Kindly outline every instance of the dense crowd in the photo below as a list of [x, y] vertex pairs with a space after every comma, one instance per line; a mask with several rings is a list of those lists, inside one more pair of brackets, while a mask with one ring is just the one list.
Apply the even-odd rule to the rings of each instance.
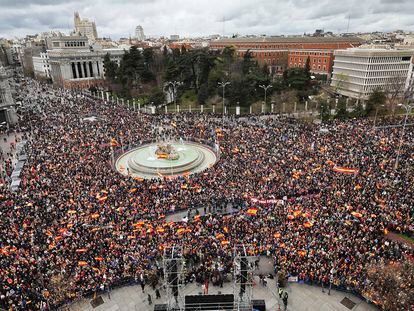
[[[399, 166], [395, 170], [395, 161], [401, 136], [401, 127], [373, 128], [371, 120], [332, 121], [323, 126], [330, 131], [320, 131], [321, 126], [281, 117], [258, 118], [253, 116], [223, 120], [208, 114], [145, 115], [125, 108], [61, 90], [52, 90], [34, 81], [23, 81], [20, 90], [23, 106], [35, 100], [45, 113], [24, 112], [17, 129], [31, 134], [27, 149], [28, 159], [22, 171], [20, 190], [12, 193], [4, 180], [0, 189], [0, 308], [15, 310], [38, 310], [45, 301], [52, 306], [91, 292], [104, 286], [115, 286], [127, 280], [138, 280], [144, 276], [155, 286], [162, 272], [158, 261], [165, 247], [181, 245], [189, 263], [186, 281], [204, 282], [206, 278], [218, 280], [232, 269], [232, 246], [241, 243], [248, 245], [253, 255], [266, 254], [273, 257], [278, 267], [306, 282], [321, 283], [332, 277], [334, 284], [355, 289], [361, 293], [367, 292], [366, 266], [373, 262], [412, 259], [413, 250], [386, 237], [388, 231], [413, 234], [414, 131], [408, 126], [401, 147]], [[214, 166], [199, 174], [170, 179], [143, 180], [123, 177], [111, 167], [111, 141], [124, 148], [140, 145], [143, 141], [156, 138], [161, 126], [167, 135], [176, 139], [196, 138], [220, 142], [220, 160]], [[211, 211], [223, 203], [239, 207], [239, 212], [231, 216], [212, 213], [201, 217], [192, 215], [187, 222], [168, 222], [165, 215], [173, 211], [202, 206]], [[391, 118], [383, 121], [382, 125], [403, 123], [402, 118]], [[351, 173], [343, 173], [338, 167], [356, 169]], [[84, 120], [91, 116], [98, 117], [95, 121]]]

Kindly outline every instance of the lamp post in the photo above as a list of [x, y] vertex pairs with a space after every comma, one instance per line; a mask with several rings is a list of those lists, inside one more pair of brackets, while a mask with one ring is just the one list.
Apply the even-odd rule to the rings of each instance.
[[225, 111], [225, 87], [228, 85], [230, 85], [230, 82], [226, 81], [228, 82], [218, 82], [218, 87], [222, 87], [223, 89], [223, 93], [222, 97], [223, 101], [223, 117], [224, 119]]
[[263, 89], [265, 94], [264, 99], [265, 99], [264, 103], [266, 107], [267, 101], [267, 90], [270, 88], [272, 88], [272, 84], [271, 86], [270, 84], [266, 86], [264, 85], [259, 85], [259, 87]]
[[403, 107], [406, 111], [402, 132], [400, 139], [399, 147], [398, 148], [396, 160], [394, 169], [396, 170], [398, 169], [400, 153], [404, 136], [405, 132], [405, 129], [407, 121], [408, 115], [411, 114], [412, 109], [414, 108], [414, 104], [400, 104], [397, 106]]

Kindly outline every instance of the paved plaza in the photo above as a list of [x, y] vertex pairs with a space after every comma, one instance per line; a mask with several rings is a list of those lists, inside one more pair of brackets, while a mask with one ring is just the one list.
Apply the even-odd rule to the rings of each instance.
[[[378, 310], [375, 306], [370, 305], [356, 297], [338, 291], [332, 290], [330, 295], [322, 292], [320, 287], [306, 285], [295, 283], [290, 283], [287, 288], [289, 296], [288, 306], [287, 310], [296, 311], [349, 311], [349, 309], [340, 303], [343, 298], [347, 297], [356, 304], [352, 311], [361, 311]], [[154, 309], [154, 304], [164, 303], [163, 296], [165, 292], [161, 290], [161, 299], [156, 300], [154, 291], [147, 285], [143, 294], [139, 285], [120, 288], [115, 290], [110, 293], [110, 300], [107, 294], [102, 296], [104, 303], [94, 309], [90, 303], [90, 299], [80, 301], [69, 306], [66, 310], [75, 311], [132, 311], [149, 311]], [[281, 300], [280, 303], [276, 291], [276, 285], [274, 280], [269, 280], [267, 288], [259, 285], [259, 279], [256, 275], [255, 279], [256, 283], [253, 290], [254, 299], [264, 299], [266, 302], [266, 310], [273, 311], [279, 310], [279, 303], [283, 311], [283, 305]], [[210, 286], [209, 290], [209, 294], [217, 294], [219, 291], [224, 294], [233, 293], [233, 284], [229, 282], [224, 284], [223, 288]], [[184, 295], [198, 295], [201, 291], [201, 287], [194, 284], [190, 284], [184, 288]], [[148, 305], [147, 296], [148, 292], [152, 297], [153, 305]]]
[[[289, 297], [287, 310], [296, 311], [311, 311], [316, 310], [325, 311], [344, 310], [363, 311], [378, 310], [375, 306], [371, 305], [352, 295], [347, 294], [343, 292], [332, 290], [329, 296], [327, 289], [323, 292], [321, 287], [294, 283], [289, 283], [285, 289], [288, 293]], [[160, 304], [165, 303], [165, 291], [161, 290], [161, 299], [156, 300], [154, 290], [149, 286], [145, 286], [145, 291], [143, 294], [140, 285], [121, 287], [112, 291], [109, 296], [107, 293], [102, 295], [104, 303], [94, 309], [90, 303], [91, 299], [87, 299], [74, 303], [64, 310], [77, 311], [125, 311], [129, 310], [140, 311], [152, 311], [154, 308], [154, 304]], [[273, 273], [273, 263], [271, 258], [260, 256], [259, 267], [255, 271], [253, 294], [253, 299], [258, 299], [265, 300], [267, 311], [284, 310], [283, 301], [278, 297], [275, 279], [267, 279], [267, 286], [262, 286], [259, 281], [258, 274], [267, 275]], [[222, 288], [210, 285], [208, 294], [234, 294], [233, 282], [225, 282]], [[201, 294], [202, 288], [194, 283], [185, 286], [182, 295], [196, 295]], [[351, 310], [340, 303], [346, 297], [356, 304]], [[149, 306], [148, 299], [148, 293], [152, 298], [153, 304]]]

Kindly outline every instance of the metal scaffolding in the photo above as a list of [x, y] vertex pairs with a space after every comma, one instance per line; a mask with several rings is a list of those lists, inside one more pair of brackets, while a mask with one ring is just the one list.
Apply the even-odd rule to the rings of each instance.
[[184, 272], [184, 263], [183, 250], [181, 246], [174, 245], [165, 248], [163, 257], [164, 283], [166, 291], [166, 298], [167, 310], [171, 311], [184, 310], [184, 297], [182, 296], [182, 292]]
[[254, 247], [242, 244], [238, 244], [234, 246], [233, 253], [233, 262], [234, 266], [233, 273], [234, 273], [233, 278], [234, 310], [243, 311], [252, 310], [253, 288], [253, 284], [254, 282], [253, 277], [255, 257], [254, 254]]

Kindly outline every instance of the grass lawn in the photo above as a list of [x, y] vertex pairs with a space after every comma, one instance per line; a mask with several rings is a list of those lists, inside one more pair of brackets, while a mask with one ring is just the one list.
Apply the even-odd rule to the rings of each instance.
[[414, 244], [414, 238], [411, 237], [406, 235], [397, 233], [397, 235], [408, 242], [412, 244]]

